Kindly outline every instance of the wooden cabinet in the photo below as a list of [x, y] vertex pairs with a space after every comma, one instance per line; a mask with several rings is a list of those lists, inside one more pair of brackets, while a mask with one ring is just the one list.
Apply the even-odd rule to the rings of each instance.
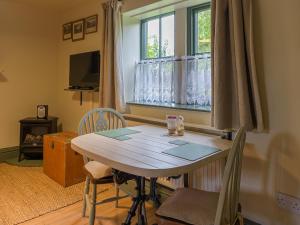
[[54, 180], [60, 184], [65, 187], [84, 181], [85, 177], [83, 170], [83, 157], [71, 149], [70, 144], [71, 139], [77, 136], [74, 132], [64, 132], [62, 133], [44, 135], [44, 143], [43, 148], [44, 160], [43, 165], [44, 173]]

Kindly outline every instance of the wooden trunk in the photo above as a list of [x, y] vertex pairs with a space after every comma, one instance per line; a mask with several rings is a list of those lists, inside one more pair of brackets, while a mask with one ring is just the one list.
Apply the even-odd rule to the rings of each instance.
[[83, 169], [84, 164], [82, 155], [79, 154], [71, 149], [70, 144], [71, 139], [77, 136], [76, 133], [70, 132], [63, 132], [61, 133], [44, 135], [44, 139], [43, 152], [44, 156], [43, 169], [45, 174], [54, 180], [58, 183], [65, 187], [84, 181], [85, 175]]

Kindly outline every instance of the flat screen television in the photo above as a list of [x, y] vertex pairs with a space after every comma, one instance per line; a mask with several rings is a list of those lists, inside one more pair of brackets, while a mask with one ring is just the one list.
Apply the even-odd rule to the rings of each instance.
[[74, 89], [93, 89], [99, 87], [100, 73], [100, 52], [98, 51], [92, 51], [94, 52], [89, 52], [71, 55], [70, 56], [69, 80], [69, 88]]

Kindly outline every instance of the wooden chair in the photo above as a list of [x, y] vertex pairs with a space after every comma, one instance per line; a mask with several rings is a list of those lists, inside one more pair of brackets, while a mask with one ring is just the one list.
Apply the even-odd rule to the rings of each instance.
[[[106, 203], [112, 201], [116, 201], [115, 207], [118, 207], [118, 200], [120, 199], [119, 192], [119, 186], [115, 181], [116, 191], [116, 197], [104, 200], [100, 202], [96, 202], [97, 192], [97, 184], [114, 183], [114, 178], [112, 174], [112, 168], [98, 162], [89, 160], [86, 156], [83, 156], [85, 165], [84, 164], [84, 169], [87, 174], [85, 185], [83, 201], [83, 209], [82, 214], [84, 218], [86, 211], [87, 206], [90, 210], [89, 219], [89, 224], [92, 225], [94, 224], [95, 216], [96, 205]], [[78, 134], [81, 135], [94, 132], [119, 128], [126, 127], [126, 122], [122, 115], [116, 111], [112, 109], [106, 108], [96, 108], [86, 113], [82, 118], [79, 124], [78, 130]], [[90, 186], [90, 182], [93, 186], [92, 192], [92, 196], [90, 200], [89, 196]]]
[[243, 225], [243, 218], [240, 213], [239, 196], [242, 160], [246, 134], [244, 128], [240, 128], [236, 136], [228, 156], [223, 177], [222, 187], [220, 193], [209, 192], [188, 188], [184, 188], [176, 190], [171, 197], [168, 198], [161, 206], [156, 213], [160, 225], [178, 225], [182, 224], [205, 225], [234, 225], [238, 220], [240, 225]]

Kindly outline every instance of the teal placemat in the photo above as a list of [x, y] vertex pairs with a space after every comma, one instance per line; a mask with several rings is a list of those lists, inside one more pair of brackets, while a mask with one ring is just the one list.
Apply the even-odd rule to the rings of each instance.
[[181, 140], [172, 140], [174, 141], [169, 141], [168, 143], [180, 146], [184, 145], [189, 144], [189, 142]]
[[95, 134], [101, 135], [107, 137], [116, 139], [118, 137], [129, 135], [137, 133], [140, 133], [140, 131], [133, 130], [126, 128], [120, 128], [118, 129], [109, 130], [105, 131], [95, 132]]
[[120, 141], [123, 141], [131, 139], [131, 137], [127, 136], [121, 136], [113, 138]]
[[196, 160], [212, 154], [216, 152], [221, 151], [219, 149], [203, 145], [191, 143], [187, 144], [169, 149], [163, 151], [163, 153], [165, 153], [171, 155], [191, 161], [195, 161]]

